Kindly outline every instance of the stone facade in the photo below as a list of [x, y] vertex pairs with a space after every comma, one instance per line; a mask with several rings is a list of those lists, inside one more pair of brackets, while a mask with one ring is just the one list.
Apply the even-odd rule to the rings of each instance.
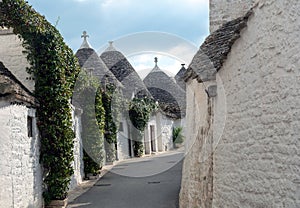
[[[4, 207], [32, 207], [36, 208], [43, 207], [43, 200], [42, 195], [43, 191], [42, 172], [42, 168], [39, 162], [40, 150], [40, 140], [36, 124], [35, 107], [38, 103], [31, 93], [34, 88], [34, 81], [25, 70], [29, 65], [25, 55], [21, 52], [24, 50], [21, 40], [9, 30], [0, 30], [0, 31], [0, 41], [1, 45], [0, 50], [0, 130], [1, 134], [0, 147], [0, 154], [2, 158], [0, 160], [0, 204]], [[78, 184], [82, 182], [83, 172], [81, 130], [81, 125], [80, 112], [74, 108], [73, 111], [73, 128], [76, 134], [74, 141], [74, 159], [73, 164], [74, 170], [74, 174], [71, 179], [70, 189], [75, 188]]]
[[144, 136], [145, 154], [151, 154], [157, 152], [169, 151], [169, 150], [173, 149], [172, 132], [175, 123], [173, 119], [169, 118], [162, 113], [160, 112], [156, 112], [150, 119], [145, 130]]
[[[300, 143], [298, 138], [300, 134], [299, 127], [300, 122], [299, 115], [300, 109], [299, 90], [300, 44], [299, 40], [300, 2], [296, 0], [287, 1], [269, 0], [259, 0], [253, 10], [253, 14], [248, 18], [247, 27], [240, 31], [240, 38], [230, 47], [230, 51], [223, 60], [214, 80], [201, 81], [196, 73], [187, 79], [187, 99], [188, 103], [187, 122], [187, 154], [184, 163], [182, 186], [180, 197], [180, 207], [290, 207], [295, 208], [300, 206], [300, 157], [299, 153]], [[233, 8], [237, 5], [232, 4], [226, 7], [220, 2], [212, 10], [218, 7], [222, 16], [226, 13], [230, 16], [229, 7]], [[209, 92], [208, 87], [213, 83], [217, 85], [216, 97], [208, 97]], [[198, 131], [203, 126], [213, 126], [212, 137], [204, 131]], [[203, 148], [203, 144], [207, 147], [211, 147], [212, 163], [207, 160], [207, 148]], [[211, 22], [216, 22], [218, 18], [217, 14], [211, 17]], [[211, 120], [201, 112], [206, 113], [211, 111]], [[211, 178], [212, 186], [206, 180]], [[221, 30], [226, 31], [225, 24]], [[209, 204], [210, 196], [213, 200]], [[220, 54], [213, 56], [218, 58]], [[206, 169], [212, 168], [211, 172]], [[225, 31], [223, 35], [228, 35]]]
[[225, 23], [232, 20], [242, 16], [254, 5], [255, 1], [256, 0], [210, 0], [210, 7], [209, 11], [210, 21], [210, 31], [211, 33], [218, 29], [219, 28]]
[[[0, 182], [1, 186], [0, 193], [0, 203], [2, 207], [42, 207], [42, 171], [39, 162], [40, 146], [40, 142], [36, 125], [35, 110], [22, 105], [13, 105], [1, 101], [0, 116], [0, 130], [1, 134], [0, 149], [1, 160], [0, 161]], [[32, 137], [28, 133], [28, 116], [32, 117]]]
[[300, 95], [299, 88], [300, 46], [299, 37], [300, 29], [299, 25], [300, 19], [300, 2], [296, 0], [287, 1], [263, 0], [255, 10], [255, 14], [248, 23], [248, 27], [243, 32], [240, 38], [233, 47], [229, 56], [219, 74], [223, 83], [226, 94], [227, 115], [226, 124], [223, 134], [214, 156], [214, 207], [300, 207], [300, 202], [300, 157], [299, 153], [300, 145], [299, 136], [300, 132], [298, 127], [300, 123], [299, 113]]
[[127, 159], [131, 157], [133, 151], [132, 146], [129, 140], [130, 140], [128, 122], [122, 115], [120, 120], [121, 120], [118, 133], [117, 136], [117, 158], [118, 160], [122, 160]]
[[187, 107], [185, 149], [186, 153], [183, 165], [182, 184], [180, 194], [180, 207], [184, 208], [189, 207], [193, 208], [196, 207], [211, 207], [212, 201], [212, 156], [211, 154], [212, 146], [205, 142], [206, 138], [211, 138], [211, 130], [210, 121], [212, 117], [212, 100], [210, 100], [205, 92], [205, 87], [203, 84], [199, 84], [196, 80], [192, 80], [187, 83], [186, 94], [187, 92]]

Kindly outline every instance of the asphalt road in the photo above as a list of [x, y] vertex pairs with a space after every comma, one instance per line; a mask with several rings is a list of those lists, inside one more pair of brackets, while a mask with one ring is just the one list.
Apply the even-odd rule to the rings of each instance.
[[164, 154], [152, 157], [134, 159], [119, 163], [109, 172], [105, 175], [89, 190], [73, 201], [68, 207], [71, 208], [77, 207], [82, 208], [178, 208], [178, 197], [180, 189], [181, 179], [182, 161], [183, 153], [179, 152], [171, 152], [173, 153]]

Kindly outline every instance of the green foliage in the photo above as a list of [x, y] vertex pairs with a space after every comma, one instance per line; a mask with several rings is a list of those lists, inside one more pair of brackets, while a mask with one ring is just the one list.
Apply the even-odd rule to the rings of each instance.
[[134, 140], [133, 143], [133, 148], [134, 156], [139, 157], [143, 155], [144, 146], [143, 145], [143, 131], [139, 130], [136, 128], [132, 128], [132, 135]]
[[15, 34], [19, 35], [23, 41], [23, 45], [26, 50], [27, 58], [31, 66], [26, 70], [30, 73], [34, 75], [36, 81], [35, 90], [35, 95], [39, 101], [39, 106], [37, 110], [38, 120], [38, 125], [41, 136], [41, 161], [46, 172], [44, 181], [46, 189], [44, 195], [46, 202], [55, 199], [62, 199], [66, 198], [71, 175], [73, 174], [73, 169], [71, 164], [73, 160], [73, 140], [75, 136], [72, 127], [72, 121], [70, 101], [74, 84], [79, 70], [77, 59], [75, 58], [71, 49], [65, 44], [63, 39], [57, 29], [53, 26], [42, 16], [35, 11], [23, 0], [3, 0], [0, 4], [0, 22], [1, 26], [12, 27]]
[[142, 155], [143, 153], [143, 142], [142, 142], [144, 130], [150, 118], [151, 114], [151, 113], [157, 109], [157, 105], [155, 103], [153, 99], [146, 97], [142, 98], [133, 98], [129, 105], [129, 116], [133, 126], [132, 125], [132, 130], [131, 130], [134, 142], [133, 146], [134, 154], [134, 155], [138, 157]]
[[149, 121], [151, 113], [152, 113], [157, 107], [153, 99], [146, 97], [142, 98], [133, 98], [129, 105], [129, 116], [132, 123], [134, 127], [141, 131], [144, 131], [145, 125], [146, 127], [148, 121]]
[[182, 133], [183, 129], [182, 127], [174, 127], [172, 131], [172, 135], [173, 143], [175, 144], [179, 144], [183, 143], [184, 139], [184, 137]]
[[104, 139], [105, 115], [105, 111], [102, 102], [102, 92], [98, 80], [88, 75], [86, 71], [82, 70], [79, 75], [77, 81], [74, 93], [73, 101], [84, 111], [81, 117], [82, 121], [82, 138], [84, 150], [84, 155], [83, 159], [84, 163], [84, 170], [85, 174], [91, 173], [93, 174], [97, 174], [103, 165], [104, 159]]
[[104, 89], [102, 93], [102, 100], [105, 111], [105, 130], [104, 135], [105, 141], [106, 161], [109, 162], [113, 162], [116, 158], [116, 153], [117, 135], [119, 119], [119, 114], [120, 110], [117, 102], [115, 102], [114, 97], [119, 97], [117, 93], [116, 88], [115, 86], [111, 84], [107, 84]]
[[[94, 169], [97, 171], [96, 169], [102, 167], [103, 163], [104, 155], [104, 142], [103, 131], [104, 129], [102, 123], [104, 118], [104, 114], [101, 99], [101, 94], [98, 94], [97, 97], [100, 97], [100, 101], [95, 105], [95, 101], [96, 89], [92, 87], [88, 87], [82, 91], [81, 97], [83, 97], [81, 105], [83, 110], [82, 119], [82, 136], [83, 146], [87, 154], [85, 156], [84, 165], [85, 169], [85, 173], [96, 173], [94, 172], [88, 172]], [[91, 162], [93, 159], [94, 163]], [[86, 158], [91, 157], [88, 159]]]
[[91, 158], [89, 154], [84, 150], [83, 160], [84, 164], [84, 171], [86, 178], [87, 176], [87, 174], [92, 173], [90, 174], [96, 175], [98, 174], [102, 167], [99, 163], [95, 162], [95, 160]]

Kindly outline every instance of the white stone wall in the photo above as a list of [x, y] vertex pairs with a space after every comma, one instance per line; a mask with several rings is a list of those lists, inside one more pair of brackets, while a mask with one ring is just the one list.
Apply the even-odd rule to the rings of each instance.
[[210, 17], [210, 32], [213, 32], [225, 23], [239, 17], [243, 16], [254, 4], [255, 0], [210, 0], [210, 11], [209, 9]]
[[162, 142], [163, 150], [166, 151], [173, 149], [172, 131], [174, 122], [170, 119], [163, 115], [161, 117], [161, 128]]
[[122, 160], [130, 158], [129, 157], [129, 144], [128, 140], [129, 138], [129, 134], [128, 127], [126, 119], [124, 119], [123, 117], [119, 120], [121, 120], [123, 126], [123, 130], [118, 132], [117, 137], [117, 150], [118, 160]]
[[27, 107], [18, 105], [11, 105], [1, 102], [0, 115], [0, 130], [1, 134], [0, 138], [0, 153], [1, 157], [0, 164], [0, 207], [13, 208], [17, 207], [19, 208], [26, 207], [37, 208], [42, 207], [42, 173], [39, 161], [39, 152], [40, 142], [38, 138], [38, 133], [36, 125], [36, 119], [33, 117], [33, 137], [28, 137], [27, 126], [27, 115], [35, 117], [35, 109], [28, 109]]
[[174, 127], [174, 122], [173, 120], [166, 117], [166, 116], [159, 112], [157, 112], [155, 116], [156, 122], [157, 145], [158, 151], [167, 151], [173, 149], [172, 133], [173, 125]]
[[209, 100], [205, 91], [206, 86], [201, 83], [199, 83], [195, 80], [190, 80], [187, 84], [186, 93], [187, 91], [187, 114], [186, 118], [185, 153], [182, 175], [182, 181], [180, 193], [180, 207], [183, 208], [204, 208], [211, 207], [212, 195], [212, 159], [208, 154], [212, 152], [208, 147], [211, 129], [209, 121], [211, 120], [212, 109], [211, 106], [212, 101]]
[[[300, 142], [299, 138], [300, 134], [300, 78], [299, 74], [300, 64], [300, 14], [300, 1], [296, 0], [285, 1], [273, 0], [261, 0], [258, 7], [254, 8], [254, 15], [249, 19], [248, 26], [242, 33], [240, 39], [235, 43], [229, 56], [223, 67], [218, 73], [223, 83], [226, 95], [226, 104], [227, 110], [225, 128], [214, 155], [214, 168], [213, 207], [244, 207], [286, 207], [293, 208], [300, 207]], [[219, 79], [218, 85], [222, 85]]]
[[84, 172], [83, 153], [83, 149], [81, 133], [82, 131], [81, 121], [81, 117], [82, 111], [78, 109], [73, 108], [73, 109], [72, 113], [73, 129], [75, 133], [74, 144], [74, 150], [73, 148], [74, 156], [74, 160], [72, 164], [72, 165], [74, 169], [74, 173], [71, 178], [70, 187], [69, 185], [70, 190], [74, 189], [77, 186], [81, 183], [82, 183], [82, 179], [84, 178]]
[[25, 50], [22, 45], [22, 42], [18, 37], [7, 30], [0, 30], [0, 61], [4, 64], [6, 68], [8, 68], [25, 87], [31, 91], [35, 90], [34, 89], [34, 81], [33, 81], [31, 76], [26, 72], [26, 67], [30, 66], [29, 65], [27, 61], [26, 55], [21, 52]]
[[[162, 143], [158, 141], [158, 130], [161, 126], [156, 122], [157, 117], [156, 115], [152, 115], [149, 120], [146, 129], [145, 127], [144, 136], [144, 148], [145, 154], [150, 154], [152, 153], [152, 147], [155, 153], [158, 152], [160, 148], [161, 149], [163, 148], [159, 147]], [[151, 145], [151, 127], [149, 126], [153, 126], [154, 130], [153, 140]], [[152, 146], [152, 143], [154, 145], [153, 148]]]

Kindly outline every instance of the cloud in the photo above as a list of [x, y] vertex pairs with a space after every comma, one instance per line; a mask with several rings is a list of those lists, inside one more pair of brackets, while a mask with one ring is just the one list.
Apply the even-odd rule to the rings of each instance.
[[83, 30], [86, 30], [90, 36], [90, 44], [97, 49], [101, 46], [107, 43], [108, 40], [114, 40], [129, 34], [147, 31], [157, 31], [171, 33], [185, 38], [198, 45], [200, 37], [208, 35], [208, 0], [154, 0], [150, 1], [130, 0], [63, 0], [51, 1], [29, 0], [37, 11], [41, 12], [53, 25], [60, 16], [58, 28], [63, 35], [67, 43], [76, 51], [82, 42], [80, 37]]
[[179, 60], [169, 56], [163, 54], [153, 53], [145, 53], [147, 54], [143, 54], [132, 56], [133, 57], [128, 57], [129, 62], [131, 63], [142, 79], [145, 78], [148, 73], [153, 69], [155, 65], [154, 61], [154, 57], [158, 57], [158, 64], [159, 68], [163, 71], [169, 76], [174, 77], [178, 72], [181, 68], [181, 66], [182, 62]]
[[198, 49], [197, 47], [193, 45], [183, 44], [179, 44], [175, 46], [168, 51], [169, 54], [173, 54], [177, 56], [175, 57], [180, 57], [183, 63], [188, 64], [190, 63], [193, 57], [196, 53]]

